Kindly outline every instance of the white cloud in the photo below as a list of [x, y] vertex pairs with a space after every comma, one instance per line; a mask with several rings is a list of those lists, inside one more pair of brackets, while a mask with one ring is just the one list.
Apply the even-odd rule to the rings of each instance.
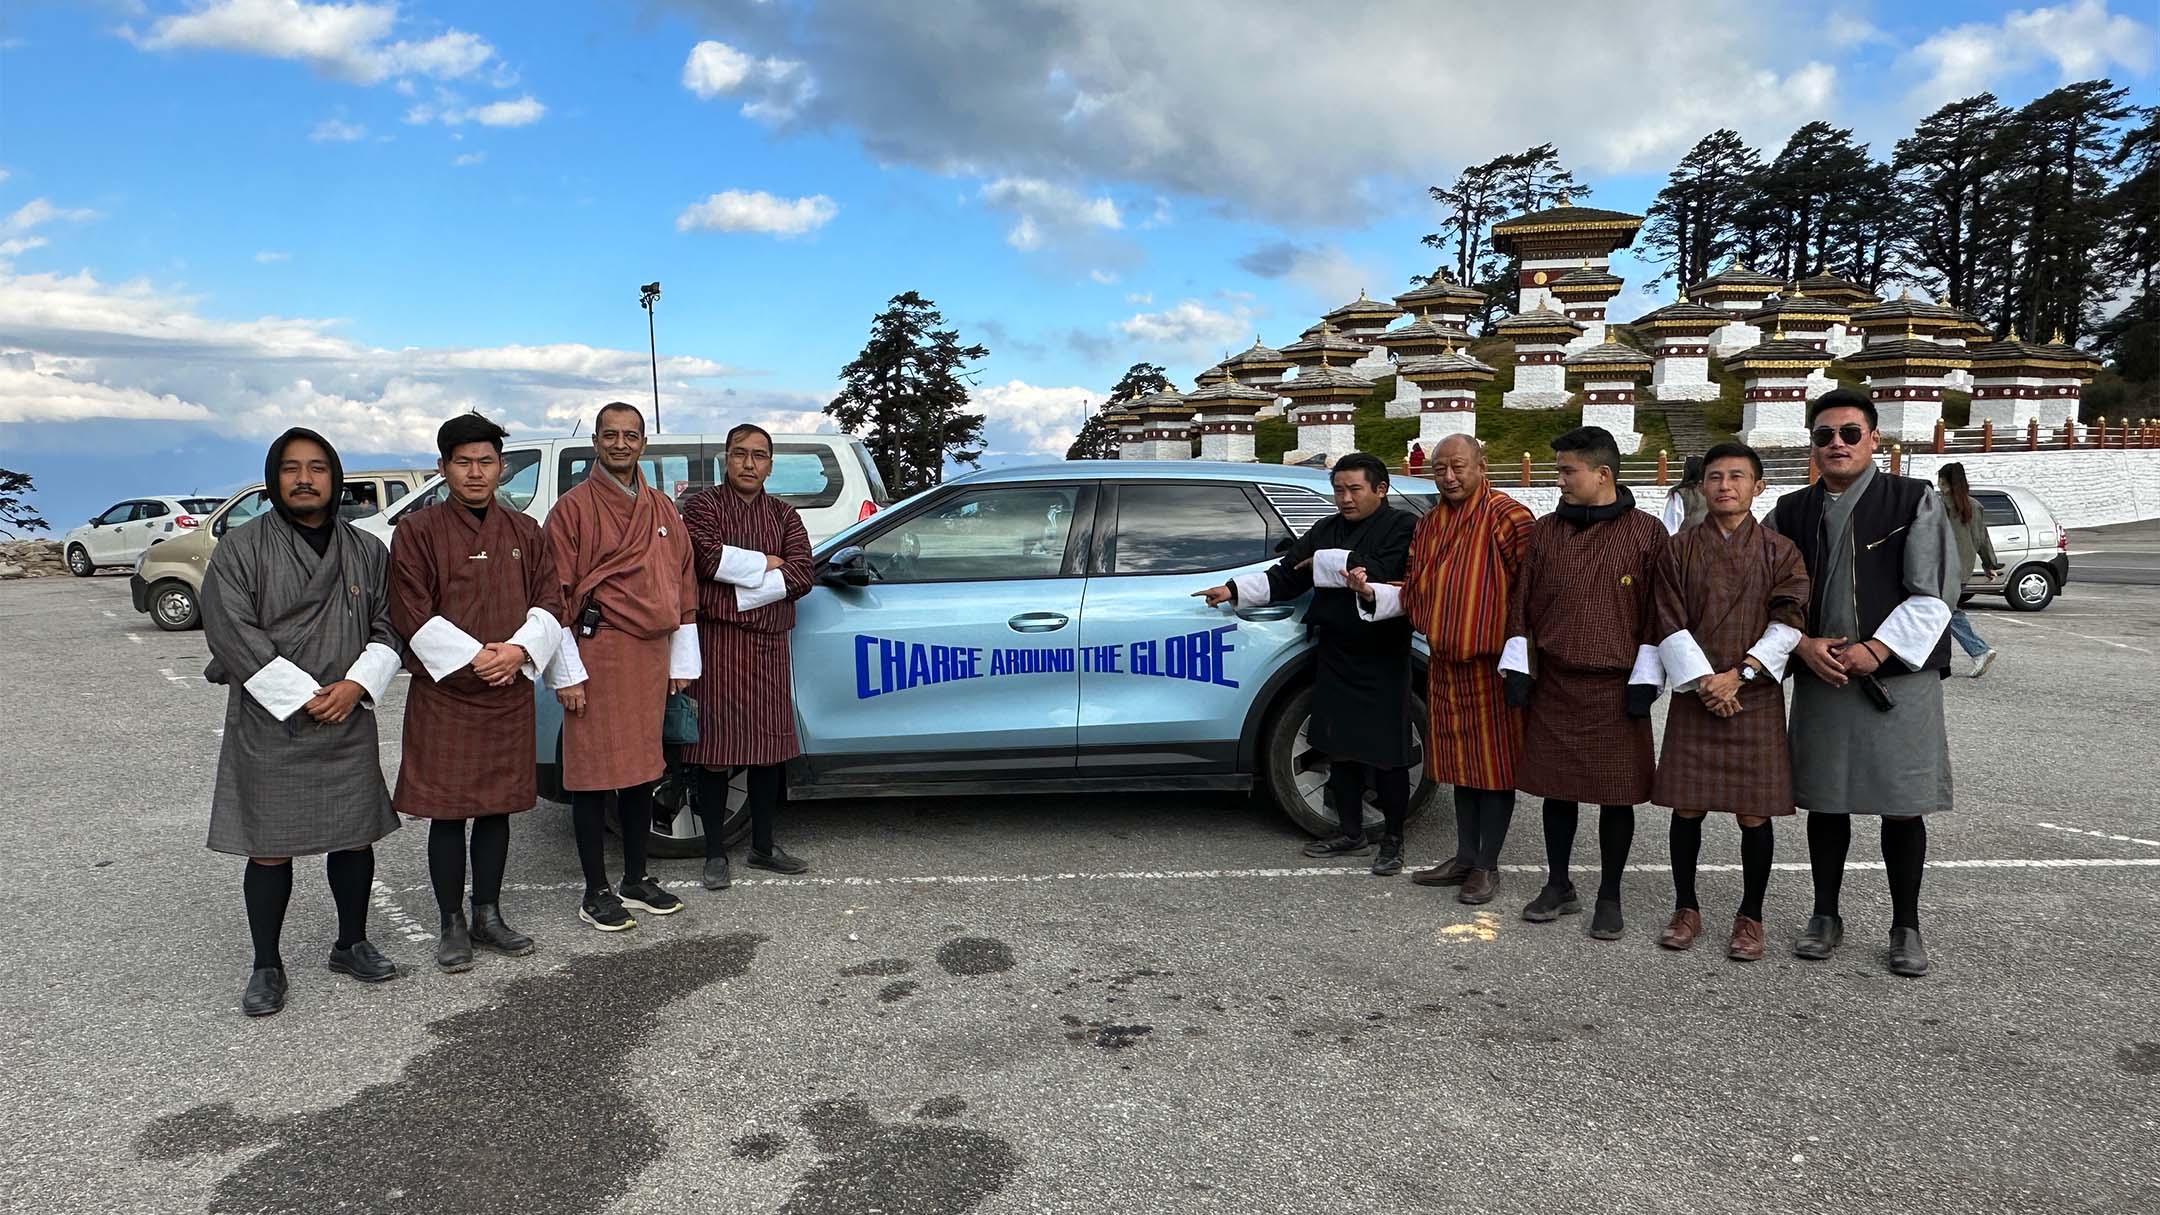
[[1238, 267], [1261, 278], [1283, 279], [1301, 287], [1318, 312], [1327, 311], [1356, 299], [1357, 294], [1377, 286], [1392, 287], [1399, 276], [1354, 258], [1333, 244], [1307, 246], [1284, 240], [1264, 245], [1237, 259]]
[[1552, 73], [1523, 33], [1522, 13], [1506, 5], [1452, 5], [1439, 23], [1404, 14], [1335, 23], [1285, 53], [1282, 32], [1310, 27], [1313, 9], [1301, 0], [1041, 0], [1025, 5], [893, 5], [873, 0], [829, 0], [813, 26], [723, 0], [693, 0], [713, 34], [744, 58], [795, 62], [813, 90], [774, 121], [782, 130], [851, 132], [877, 161], [990, 179], [1129, 182], [1156, 195], [1220, 200], [1238, 211], [1301, 222], [1351, 223], [1466, 164], [1556, 138], [1568, 163], [1585, 174], [1661, 170], [1710, 128], [1731, 125], [1759, 143], [1790, 132], [1796, 105], [1825, 97], [1835, 70], [1819, 62], [1822, 14], [1776, 6], [1714, 5], [1714, 19], [1683, 0], [1637, 5], [1564, 5], [1568, 43], [1599, 49]]
[[1020, 453], [1062, 456], [1070, 446], [1089, 412], [1108, 394], [1102, 391], [1075, 386], [1063, 387], [1036, 386], [1016, 379], [1004, 384], [981, 386], [970, 393], [970, 404], [984, 413], [986, 434], [993, 454]]
[[837, 205], [824, 194], [784, 199], [763, 191], [726, 190], [688, 207], [676, 218], [677, 231], [758, 232], [789, 238], [812, 232], [828, 223], [837, 213]]
[[743, 115], [770, 123], [784, 121], [815, 96], [816, 88], [800, 62], [776, 57], [756, 58], [719, 41], [708, 40], [697, 43], [686, 59], [681, 76], [683, 86], [706, 101], [723, 95], [750, 94], [739, 110]]
[[1910, 104], [1924, 110], [1987, 89], [2002, 79], [2051, 64], [2062, 82], [2101, 75], [2119, 67], [2143, 75], [2154, 60], [2155, 34], [2153, 28], [2125, 15], [2109, 13], [2103, 0], [2076, 0], [2072, 3], [2012, 11], [1997, 24], [1969, 23], [1943, 29], [1915, 46], [1900, 62], [1901, 77], [1925, 76], [1911, 91]]
[[1138, 313], [1116, 324], [1115, 329], [1130, 341], [1196, 360], [1214, 360], [1222, 350], [1245, 344], [1253, 333], [1254, 314], [1244, 302], [1233, 302], [1228, 311], [1211, 307], [1199, 300], [1187, 298], [1161, 311]]
[[417, 75], [452, 80], [473, 75], [494, 57], [494, 48], [478, 36], [454, 29], [428, 39], [391, 41], [399, 13], [393, 3], [308, 3], [303, 0], [207, 0], [187, 12], [160, 17], [142, 34], [124, 26], [121, 32], [142, 49], [156, 51], [210, 50], [240, 53], [303, 63], [322, 75], [361, 84], [374, 84], [393, 77]]
[[0, 184], [4, 184], [10, 177], [10, 172], [4, 168], [0, 168]]
[[1832, 48], [1841, 50], [1874, 43], [1892, 41], [1890, 35], [1864, 17], [1843, 8], [1833, 9], [1825, 20], [1823, 30], [1825, 39]]
[[463, 167], [477, 165], [485, 161], [487, 155], [483, 152], [461, 154], [455, 157], [452, 162], [454, 166]]
[[368, 134], [364, 125], [347, 122], [336, 117], [319, 122], [311, 131], [308, 137], [311, 141], [322, 142], [351, 142], [363, 139]]
[[470, 122], [492, 127], [520, 127], [536, 122], [548, 112], [546, 106], [531, 95], [469, 107], [453, 94], [442, 93], [436, 102], [416, 104], [407, 110], [404, 120], [409, 124], [420, 125], [438, 123], [447, 126], [459, 126]]
[[1127, 303], [1140, 306], [1151, 305], [1154, 301], [1153, 295], [1149, 293], [1136, 293], [1128, 293], [1125, 298]]
[[262, 250], [254, 254], [253, 260], [259, 263], [265, 264], [285, 262], [290, 260], [291, 254], [285, 251]]
[[1099, 285], [1112, 285], [1118, 282], [1120, 277], [1117, 273], [1105, 269], [1097, 268], [1089, 271], [1089, 279]]
[[45, 246], [48, 242], [44, 237], [33, 234], [35, 229], [56, 221], [74, 223], [85, 222], [98, 218], [98, 213], [90, 209], [57, 207], [44, 197], [39, 197], [24, 204], [0, 219], [0, 267], [25, 252]]

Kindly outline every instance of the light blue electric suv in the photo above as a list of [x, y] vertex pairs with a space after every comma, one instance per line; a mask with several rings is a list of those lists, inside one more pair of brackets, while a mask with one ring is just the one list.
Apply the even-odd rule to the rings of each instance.
[[[791, 799], [1083, 791], [1263, 790], [1301, 826], [1319, 835], [1339, 822], [1323, 795], [1329, 761], [1305, 743], [1313, 647], [1302, 620], [1305, 600], [1232, 611], [1208, 607], [1192, 593], [1275, 562], [1295, 537], [1334, 511], [1328, 473], [1316, 468], [1205, 462], [1078, 461], [978, 471], [926, 491], [835, 534], [814, 549], [816, 586], [799, 603], [792, 639], [794, 699], [803, 754], [787, 771]], [[701, 852], [701, 828], [682, 780], [661, 788], [652, 848], [660, 856]], [[559, 798], [559, 707], [543, 692], [539, 736], [542, 791]], [[1393, 483], [1393, 504], [1421, 515], [1435, 499], [1431, 482], [1401, 477]], [[1419, 768], [1413, 769], [1412, 813], [1434, 797]], [[738, 779], [728, 835], [748, 829]], [[1421, 700], [1411, 707], [1420, 749], [1425, 713]], [[1422, 690], [1423, 641], [1414, 654]]]

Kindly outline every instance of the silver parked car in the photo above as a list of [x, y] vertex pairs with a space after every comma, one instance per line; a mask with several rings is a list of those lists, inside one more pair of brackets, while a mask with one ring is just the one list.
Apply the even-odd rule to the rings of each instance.
[[223, 498], [167, 495], [124, 500], [66, 533], [62, 540], [67, 568], [78, 577], [89, 577], [100, 568], [115, 566], [132, 567], [151, 546], [193, 532], [221, 503]]
[[2035, 611], [2045, 609], [2066, 586], [2069, 576], [2067, 531], [2035, 493], [2024, 487], [1993, 484], [1973, 484], [1969, 492], [1988, 527], [1989, 537], [2005, 573], [2001, 578], [1987, 582], [1976, 572], [1968, 574], [1960, 604], [1977, 595], [2001, 595], [2014, 610]]

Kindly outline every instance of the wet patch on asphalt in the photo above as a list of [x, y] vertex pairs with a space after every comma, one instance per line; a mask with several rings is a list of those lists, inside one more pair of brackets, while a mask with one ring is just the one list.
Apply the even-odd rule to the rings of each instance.
[[978, 976], [1009, 971], [1016, 963], [1010, 946], [993, 938], [977, 937], [959, 937], [947, 942], [938, 949], [935, 960], [947, 973], [958, 976]]
[[[786, 1215], [963, 1215], [1015, 1177], [1022, 1159], [1009, 1142], [987, 1133], [958, 1126], [925, 1123], [919, 1119], [957, 1115], [965, 1106], [959, 1097], [935, 1097], [917, 1113], [917, 1121], [878, 1122], [865, 1101], [851, 1096], [810, 1103], [797, 1116], [824, 1157], [803, 1175], [779, 1211]], [[952, 1114], [929, 1113], [933, 1104]]]
[[893, 958], [884, 958], [857, 963], [841, 968], [838, 973], [843, 977], [887, 977], [906, 973], [913, 969], [913, 963], [907, 959]]
[[[138, 1151], [149, 1160], [168, 1161], [262, 1145], [262, 1150], [218, 1181], [210, 1208], [214, 1212], [315, 1209], [333, 1198], [340, 1211], [373, 1212], [515, 1210], [532, 1215], [583, 1213], [606, 1207], [666, 1150], [666, 1129], [622, 1085], [628, 1059], [654, 1026], [666, 1023], [662, 1005], [748, 971], [762, 936], [731, 934], [679, 939], [644, 949], [579, 957], [558, 970], [519, 979], [505, 987], [498, 1003], [445, 1017], [428, 1026], [438, 1040], [407, 1063], [397, 1079], [369, 1087], [328, 1109], [268, 1119], [241, 1114], [228, 1102], [210, 1103], [157, 1119], [139, 1136]], [[623, 992], [636, 992], [639, 1009], [626, 1015]]]
[[731, 1155], [736, 1159], [755, 1162], [764, 1162], [777, 1157], [788, 1145], [788, 1140], [779, 1134], [771, 1132], [757, 1132], [737, 1138], [731, 1145]]
[[956, 1117], [967, 1109], [966, 1102], [955, 1094], [930, 1098], [916, 1111], [916, 1117], [932, 1119], [948, 1119]]
[[2160, 1042], [2138, 1042], [2117, 1050], [2115, 1058], [2118, 1067], [2125, 1072], [2135, 1075], [2146, 1076], [2160, 1074]]
[[888, 1004], [897, 1002], [915, 993], [920, 987], [916, 982], [903, 980], [885, 985], [878, 993], [878, 1002]]

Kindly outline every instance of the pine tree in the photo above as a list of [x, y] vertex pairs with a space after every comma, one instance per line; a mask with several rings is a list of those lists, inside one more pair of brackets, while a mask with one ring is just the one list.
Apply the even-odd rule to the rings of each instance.
[[1499, 217], [1501, 172], [1511, 158], [1504, 156], [1463, 169], [1449, 187], [1433, 186], [1428, 189], [1429, 198], [1443, 209], [1442, 231], [1425, 235], [1420, 243], [1444, 251], [1451, 242], [1455, 250], [1452, 280], [1461, 284], [1477, 281], [1486, 262], [1486, 230]]
[[28, 495], [34, 489], [33, 478], [29, 475], [0, 467], [0, 525], [0, 533], [14, 536], [9, 527], [30, 530], [49, 530], [50, 524], [28, 503]]
[[1645, 248], [1673, 267], [1654, 282], [1674, 276], [1683, 286], [1709, 276], [1713, 266], [1741, 252], [1745, 214], [1752, 191], [1750, 179], [1760, 168], [1759, 154], [1730, 129], [1721, 129], [1699, 141], [1673, 170], [1648, 212], [1643, 234]]
[[1973, 282], [1982, 249], [1981, 224], [1993, 197], [1991, 179], [1996, 167], [1995, 132], [2010, 116], [1992, 93], [1983, 93], [1944, 105], [1917, 125], [1912, 135], [1897, 141], [1893, 163], [1897, 173], [1906, 234], [1902, 253], [1905, 267], [1945, 304], [1970, 311], [1975, 307]]
[[946, 460], [973, 465], [982, 455], [984, 414], [964, 412], [969, 400], [965, 364], [988, 357], [983, 345], [961, 346], [956, 330], [939, 328], [944, 321], [933, 302], [912, 291], [891, 298], [888, 309], [874, 317], [866, 348], [841, 371], [842, 391], [823, 409], [847, 433], [862, 436], [887, 486], [899, 497], [941, 483]]
[[2109, 293], [2110, 273], [2095, 254], [2104, 249], [2109, 236], [2110, 167], [2121, 135], [2116, 126], [2135, 111], [2122, 103], [2128, 91], [2102, 79], [2068, 84], [2029, 103], [1998, 131], [1993, 149], [2000, 192], [1983, 221], [1984, 279], [1995, 323], [2035, 335], [2060, 333], [2073, 343], [2096, 320], [2100, 303]]
[[1842, 200], [1867, 189], [1871, 166], [1864, 145], [1853, 144], [1850, 130], [1819, 121], [1808, 123], [1793, 134], [1775, 159], [1755, 175], [1755, 188], [1764, 195], [1765, 209], [1775, 225], [1774, 267], [1758, 266], [1796, 279], [1827, 265], [1833, 254], [1832, 234], [1841, 219]]

